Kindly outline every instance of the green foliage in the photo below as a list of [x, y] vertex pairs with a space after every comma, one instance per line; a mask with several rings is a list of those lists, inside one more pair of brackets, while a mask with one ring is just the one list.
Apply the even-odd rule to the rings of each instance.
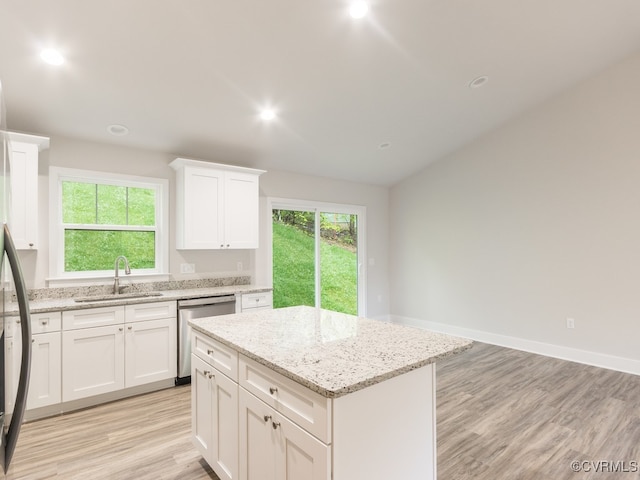
[[[87, 225], [142, 226], [153, 226], [155, 222], [155, 191], [150, 189], [78, 182], [63, 182], [63, 197], [62, 201], [63, 223]], [[120, 255], [125, 255], [134, 269], [155, 268], [155, 233], [147, 231], [123, 230], [91, 230], [66, 228], [64, 241], [65, 271], [71, 271], [113, 270], [115, 258]]]
[[[273, 292], [275, 308], [298, 305], [315, 306], [314, 288], [315, 282], [314, 249], [314, 238], [306, 233], [302, 228], [287, 224], [273, 222]], [[323, 240], [320, 247], [321, 261], [321, 308], [353, 314], [357, 314], [357, 256], [355, 252], [336, 244]]]

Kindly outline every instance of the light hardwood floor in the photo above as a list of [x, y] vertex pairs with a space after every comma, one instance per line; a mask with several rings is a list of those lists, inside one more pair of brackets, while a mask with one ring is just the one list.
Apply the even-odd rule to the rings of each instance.
[[[628, 462], [618, 465], [632, 471], [634, 462], [640, 462], [640, 377], [483, 344], [476, 344], [472, 349], [440, 362], [437, 368], [438, 480], [528, 480], [637, 479], [640, 473], [572, 472], [571, 461], [592, 461]], [[8, 480], [63, 479], [68, 480], [218, 480], [190, 443], [190, 390], [187, 386], [174, 388], [24, 425]]]

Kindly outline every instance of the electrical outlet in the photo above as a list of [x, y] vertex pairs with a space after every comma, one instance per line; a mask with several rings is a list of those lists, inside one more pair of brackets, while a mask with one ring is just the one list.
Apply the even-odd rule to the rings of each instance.
[[240, 261], [238, 261], [237, 264], [237, 271], [242, 271], [243, 269], [243, 263]]
[[195, 264], [183, 263], [181, 264], [180, 265], [180, 273], [195, 273]]
[[575, 328], [575, 320], [572, 318], [567, 318], [566, 321], [566, 326], [568, 329], [572, 329]]

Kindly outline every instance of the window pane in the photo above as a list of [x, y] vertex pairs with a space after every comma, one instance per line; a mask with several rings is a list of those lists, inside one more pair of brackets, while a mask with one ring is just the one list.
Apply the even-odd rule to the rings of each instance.
[[357, 315], [358, 311], [357, 303], [358, 285], [357, 244], [357, 215], [327, 213], [321, 213], [320, 244], [320, 274], [321, 308]]
[[113, 270], [115, 259], [120, 255], [126, 255], [132, 269], [140, 269], [155, 268], [155, 232], [80, 230], [66, 229], [65, 234], [65, 272], [100, 270]]
[[273, 300], [274, 308], [302, 305], [315, 306], [315, 252], [314, 227], [315, 221], [313, 212], [304, 212], [285, 210], [273, 210]]
[[152, 226], [155, 225], [155, 193], [154, 189], [136, 188], [129, 187], [128, 192], [128, 225]]
[[97, 187], [97, 223], [103, 225], [127, 225], [127, 188], [122, 186], [104, 185], [100, 183]]
[[85, 183], [64, 181], [62, 184], [62, 199], [63, 223], [89, 224], [96, 224], [96, 185]]

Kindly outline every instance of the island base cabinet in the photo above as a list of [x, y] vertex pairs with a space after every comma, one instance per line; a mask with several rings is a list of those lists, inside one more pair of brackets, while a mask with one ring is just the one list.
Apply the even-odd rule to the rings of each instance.
[[221, 480], [236, 480], [238, 476], [238, 384], [233, 381], [194, 354], [192, 354], [191, 371], [192, 393], [192, 440], [199, 452], [216, 473]]
[[253, 395], [241, 388], [239, 393], [240, 415], [239, 427], [240, 447], [240, 480], [331, 480], [331, 446], [324, 444]]
[[356, 479], [379, 480], [397, 479], [410, 480], [436, 480], [436, 457], [435, 364], [430, 364], [333, 400], [333, 480], [351, 480]]

